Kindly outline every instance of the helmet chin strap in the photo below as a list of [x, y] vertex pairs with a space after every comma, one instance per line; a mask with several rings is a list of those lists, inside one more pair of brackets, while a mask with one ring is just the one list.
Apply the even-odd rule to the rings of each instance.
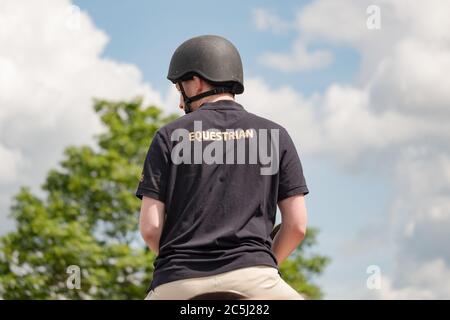
[[226, 87], [217, 87], [211, 90], [204, 92], [192, 97], [188, 97], [185, 92], [184, 88], [181, 82], [182, 81], [178, 82], [180, 89], [181, 92], [183, 96], [184, 102], [184, 110], [186, 114], [187, 114], [193, 111], [192, 108], [191, 103], [195, 101], [199, 100], [207, 96], [223, 93], [227, 92], [231, 92], [231, 89]]

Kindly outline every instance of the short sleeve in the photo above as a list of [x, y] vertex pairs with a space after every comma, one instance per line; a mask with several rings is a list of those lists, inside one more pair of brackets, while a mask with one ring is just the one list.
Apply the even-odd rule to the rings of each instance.
[[286, 130], [282, 130], [280, 140], [280, 157], [279, 180], [278, 197], [277, 202], [294, 195], [302, 194], [307, 195], [309, 192], [303, 172], [302, 164], [294, 144]]
[[146, 157], [143, 167], [141, 178], [135, 195], [142, 200], [143, 196], [146, 196], [164, 202], [166, 197], [166, 189], [170, 165], [170, 157], [168, 147], [164, 140], [163, 136], [158, 130], [152, 141], [148, 151]]

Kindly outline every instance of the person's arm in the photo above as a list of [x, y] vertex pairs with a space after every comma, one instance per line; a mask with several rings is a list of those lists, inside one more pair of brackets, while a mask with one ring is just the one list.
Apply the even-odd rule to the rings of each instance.
[[272, 245], [272, 250], [277, 260], [279, 266], [300, 244], [306, 235], [307, 217], [307, 213], [304, 196], [305, 195], [302, 194], [289, 197], [277, 202], [281, 212], [282, 222], [279, 230], [275, 236]]
[[141, 207], [139, 224], [140, 230], [141, 235], [151, 251], [155, 252], [156, 256], [159, 254], [159, 244], [162, 231], [164, 223], [165, 211], [165, 204], [158, 200], [149, 197], [143, 196]]
[[159, 130], [155, 135], [152, 141], [145, 160], [140, 181], [135, 195], [142, 200], [140, 212], [139, 225], [141, 235], [150, 249], [158, 255], [160, 239], [164, 223], [165, 213], [166, 189], [168, 181], [168, 177], [170, 166], [170, 153], [162, 134]]

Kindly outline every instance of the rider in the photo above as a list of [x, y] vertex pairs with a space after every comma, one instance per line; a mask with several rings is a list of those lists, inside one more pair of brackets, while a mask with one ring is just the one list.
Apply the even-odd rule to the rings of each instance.
[[[251, 113], [234, 100], [235, 95], [244, 92], [243, 71], [241, 57], [233, 44], [220, 36], [206, 35], [188, 39], [177, 48], [171, 59], [168, 76], [180, 92], [180, 106], [187, 114], [160, 128], [155, 134], [145, 160], [141, 179], [135, 195], [142, 200], [140, 219], [140, 231], [149, 248], [156, 253], [153, 278], [147, 299], [188, 299], [210, 292], [228, 292], [251, 299], [262, 297], [266, 299], [302, 299], [304, 298], [282, 279], [278, 267], [296, 248], [305, 237], [307, 216], [304, 195], [309, 193], [304, 176], [301, 163], [292, 140], [286, 130], [276, 123]], [[270, 235], [274, 225], [277, 205], [280, 209], [282, 218], [281, 227], [273, 242]], [[270, 171], [261, 154], [270, 154], [273, 167]], [[204, 159], [197, 159], [194, 150], [199, 150]], [[203, 137], [202, 142], [190, 137]], [[229, 131], [242, 133], [225, 135]]]

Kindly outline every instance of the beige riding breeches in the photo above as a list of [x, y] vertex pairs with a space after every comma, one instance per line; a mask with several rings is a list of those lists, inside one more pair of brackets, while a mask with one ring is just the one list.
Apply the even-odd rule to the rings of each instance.
[[243, 299], [272, 300], [304, 300], [303, 296], [286, 283], [280, 276], [277, 269], [269, 266], [252, 266], [238, 269], [210, 276], [178, 280], [160, 285], [150, 291], [145, 300], [186, 300], [198, 295], [213, 292], [232, 292], [247, 297]]

